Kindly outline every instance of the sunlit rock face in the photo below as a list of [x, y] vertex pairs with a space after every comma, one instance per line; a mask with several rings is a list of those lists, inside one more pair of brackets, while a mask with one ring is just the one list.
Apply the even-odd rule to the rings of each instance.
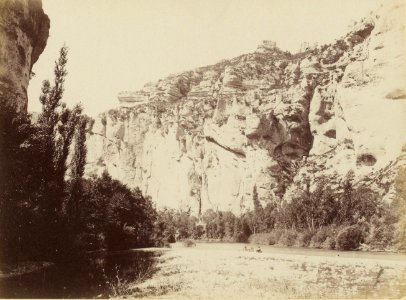
[[18, 111], [26, 111], [27, 107], [27, 89], [33, 64], [37, 61], [44, 49], [49, 35], [50, 22], [48, 16], [43, 12], [41, 0], [0, 0], [0, 91], [1, 105], [10, 104]]
[[[352, 28], [348, 34], [331, 44], [315, 47], [294, 55], [281, 50], [271, 41], [264, 41], [255, 52], [209, 66], [171, 76], [145, 86], [141, 91], [118, 95], [122, 106], [99, 115], [89, 132], [87, 175], [100, 174], [106, 168], [111, 175], [132, 187], [139, 186], [145, 194], [151, 196], [158, 207], [166, 206], [199, 212], [210, 208], [231, 211], [238, 213], [252, 207], [252, 192], [255, 184], [262, 203], [290, 198], [293, 186], [300, 185], [305, 174], [312, 180], [323, 175], [330, 176], [335, 183], [350, 169], [354, 169], [357, 181], [367, 181], [388, 198], [392, 194], [390, 183], [404, 160], [400, 160], [402, 146], [406, 141], [406, 123], [405, 64], [403, 3], [399, 1], [370, 14]], [[386, 183], [381, 180], [385, 175], [389, 178]]]

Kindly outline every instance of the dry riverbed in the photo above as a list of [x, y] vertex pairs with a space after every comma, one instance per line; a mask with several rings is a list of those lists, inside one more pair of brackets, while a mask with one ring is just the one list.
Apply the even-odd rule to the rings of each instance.
[[179, 245], [165, 251], [159, 258], [155, 267], [157, 271], [151, 278], [139, 283], [127, 283], [120, 291], [130, 297], [166, 298], [221, 299], [298, 298], [348, 298], [359, 297], [363, 298], [402, 297], [406, 295], [406, 259], [405, 255], [376, 254], [353, 252], [346, 252], [303, 249], [287, 249], [262, 246], [262, 253], [250, 252], [243, 251], [243, 244], [212, 244], [198, 243], [196, 247], [186, 248]]

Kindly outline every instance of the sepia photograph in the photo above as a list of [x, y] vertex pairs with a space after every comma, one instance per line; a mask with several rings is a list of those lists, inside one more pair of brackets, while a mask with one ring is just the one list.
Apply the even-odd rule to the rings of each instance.
[[204, 299], [406, 299], [406, 0], [11, 0], [0, 0], [0, 298], [19, 299], [81, 298]]

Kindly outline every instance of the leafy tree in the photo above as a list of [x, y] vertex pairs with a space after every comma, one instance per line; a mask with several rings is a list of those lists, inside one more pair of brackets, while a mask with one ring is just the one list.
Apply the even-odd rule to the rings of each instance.
[[51, 258], [59, 255], [63, 247], [60, 243], [61, 231], [63, 231], [63, 224], [61, 215], [65, 189], [65, 176], [67, 168], [66, 162], [77, 122], [81, 113], [81, 109], [78, 105], [72, 110], [68, 109], [65, 104], [61, 102], [64, 90], [64, 82], [67, 74], [66, 67], [68, 50], [65, 46], [60, 49], [60, 57], [55, 63], [54, 73], [55, 77], [53, 87], [48, 80], [43, 82], [42, 93], [40, 97], [40, 101], [42, 105], [42, 112], [39, 117], [38, 122], [38, 132], [36, 138], [40, 147], [38, 160], [40, 164], [37, 172], [41, 181], [39, 185], [38, 203], [40, 212], [41, 212], [36, 224], [38, 237], [38, 246], [43, 249], [45, 257]]
[[225, 226], [223, 218], [223, 215], [221, 211], [220, 210], [217, 214], [215, 222], [216, 222], [216, 226], [215, 237], [221, 240], [224, 238], [225, 232]]
[[191, 230], [193, 230], [193, 226], [190, 226], [189, 217], [190, 219], [190, 213], [188, 212], [178, 212], [177, 215], [177, 239], [185, 239], [190, 237], [191, 235]]
[[223, 213], [224, 227], [224, 237], [228, 240], [233, 240], [234, 234], [235, 219], [236, 219], [235, 215], [231, 212], [225, 212]]
[[264, 213], [263, 208], [259, 200], [259, 198], [256, 185], [254, 185], [253, 190], [253, 195], [252, 199], [253, 199], [254, 210], [252, 215], [251, 216], [251, 225], [254, 233], [263, 231], [265, 228], [264, 217]]
[[212, 209], [209, 209], [205, 211], [202, 217], [203, 221], [206, 225], [206, 237], [209, 238], [216, 238], [217, 226], [217, 225], [215, 222], [217, 215]]
[[324, 186], [319, 204], [318, 223], [319, 226], [324, 226], [332, 224], [336, 221], [338, 211], [339, 207], [338, 206], [338, 202], [336, 201], [336, 197], [333, 192], [330, 186], [325, 182], [327, 181], [323, 181], [318, 185]]
[[205, 231], [203, 226], [201, 225], [196, 225], [196, 226], [193, 232], [192, 236], [194, 239], [198, 239], [202, 238], [203, 234], [204, 236]]
[[277, 216], [277, 206], [275, 202], [270, 202], [269, 204], [268, 202], [263, 211], [264, 215], [263, 219], [264, 225], [266, 231], [269, 231], [275, 228], [276, 221], [277, 219], [276, 214]]
[[74, 150], [70, 168], [71, 174], [70, 190], [69, 197], [69, 201], [67, 210], [67, 214], [78, 220], [79, 216], [79, 205], [80, 199], [83, 193], [82, 180], [84, 173], [85, 168], [87, 151], [86, 142], [86, 132], [87, 118], [82, 115], [76, 125], [76, 130], [74, 144]]
[[[132, 247], [140, 247], [153, 245], [153, 241], [154, 225], [156, 221], [156, 212], [150, 199], [143, 197], [139, 189], [132, 190], [113, 178], [105, 171], [100, 178], [94, 178], [88, 181], [84, 185], [85, 192], [84, 196], [86, 200], [82, 203], [84, 214], [84, 220], [86, 235], [92, 237], [97, 243], [102, 244], [109, 249], [124, 249]], [[81, 247], [89, 247], [86, 244]]]
[[247, 242], [248, 238], [251, 234], [252, 232], [248, 224], [248, 221], [246, 216], [240, 216], [242, 217], [236, 219], [235, 221], [234, 230], [234, 240], [237, 242]]
[[353, 190], [352, 195], [351, 194], [354, 204], [353, 210], [354, 221], [363, 220], [369, 221], [373, 216], [380, 217], [383, 211], [383, 207], [382, 203], [379, 203], [379, 195], [366, 186], [362, 185]]
[[156, 246], [163, 246], [168, 243], [172, 243], [175, 242], [176, 228], [175, 213], [173, 209], [165, 208], [157, 213], [157, 218], [154, 225], [154, 234], [153, 238]]
[[[2, 129], [7, 130], [2, 132], [2, 157], [3, 167], [1, 171], [4, 184], [2, 198], [6, 208], [12, 202], [15, 223], [20, 232], [16, 238], [20, 243], [10, 241], [11, 244], [19, 244], [28, 249], [24, 253], [30, 253], [27, 258], [53, 258], [60, 253], [61, 247], [59, 238], [62, 234], [61, 208], [64, 197], [65, 186], [66, 163], [77, 120], [81, 112], [79, 106], [70, 111], [61, 101], [63, 94], [63, 86], [66, 74], [67, 50], [64, 46], [60, 52], [59, 60], [55, 64], [55, 78], [53, 87], [49, 81], [44, 81], [40, 98], [42, 109], [37, 125], [31, 123], [30, 116], [24, 113], [16, 114], [13, 109], [7, 108], [2, 109]], [[1, 210], [6, 214], [8, 209]]]
[[342, 192], [340, 198], [340, 199], [339, 222], [343, 224], [352, 224], [354, 220], [353, 219], [353, 214], [352, 214], [354, 206], [353, 197], [353, 185], [354, 175], [353, 171], [349, 171], [351, 172], [348, 172], [342, 184]]

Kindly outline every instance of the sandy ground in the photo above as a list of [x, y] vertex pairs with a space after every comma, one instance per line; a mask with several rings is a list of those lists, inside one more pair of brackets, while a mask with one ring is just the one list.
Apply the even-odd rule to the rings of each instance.
[[186, 248], [178, 245], [166, 251], [159, 257], [157, 265], [157, 272], [149, 279], [139, 284], [134, 283], [129, 285], [128, 292], [132, 297], [140, 297], [170, 299], [176, 298], [209, 299], [309, 298], [374, 298], [391, 297], [400, 298], [406, 295], [406, 256], [402, 255], [378, 254], [316, 250], [310, 249], [290, 249], [261, 246], [262, 253], [243, 251], [244, 244], [199, 244], [192, 248]]

